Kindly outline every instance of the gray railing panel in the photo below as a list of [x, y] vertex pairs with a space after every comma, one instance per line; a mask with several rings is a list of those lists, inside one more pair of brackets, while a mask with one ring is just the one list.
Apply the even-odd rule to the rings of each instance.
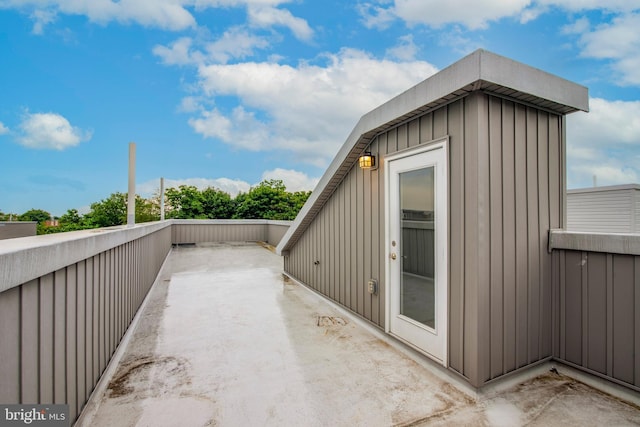
[[551, 236], [551, 248], [560, 255], [553, 257], [553, 288], [558, 290], [559, 299], [557, 307], [559, 343], [555, 357], [576, 367], [640, 390], [640, 254], [636, 249], [640, 235], [609, 235], [605, 234], [552, 231]]
[[[144, 232], [143, 227], [136, 227], [134, 240], [120, 233], [113, 248], [104, 242], [93, 242], [106, 249], [99, 253], [89, 253], [85, 259], [78, 260], [75, 245], [85, 248], [87, 242], [67, 241], [62, 247], [70, 249], [59, 254], [63, 261], [65, 254], [72, 258], [67, 265], [22, 284], [14, 285], [0, 294], [0, 375], [0, 400], [4, 403], [69, 403], [71, 419], [76, 418], [106, 367], [128, 325], [152, 284], [171, 246], [171, 229], [169, 224], [164, 227], [153, 227]], [[22, 255], [28, 264], [33, 256], [30, 248], [24, 247], [16, 252], [0, 255], [15, 258]], [[104, 235], [97, 240], [106, 239], [113, 242], [113, 236]], [[45, 251], [57, 252], [56, 246], [48, 246]], [[36, 246], [33, 250], [41, 254], [43, 249]]]
[[222, 241], [268, 241], [275, 246], [289, 226], [288, 222], [259, 220], [237, 221], [208, 221], [174, 220], [161, 223], [62, 234], [4, 241], [0, 251], [0, 309], [0, 403], [69, 403], [71, 419], [76, 419], [105, 369], [140, 305], [154, 282], [172, 243]]

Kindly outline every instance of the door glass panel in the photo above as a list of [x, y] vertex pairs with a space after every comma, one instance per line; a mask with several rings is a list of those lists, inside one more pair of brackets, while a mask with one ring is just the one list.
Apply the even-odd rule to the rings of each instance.
[[412, 319], [431, 328], [435, 328], [435, 289], [434, 285], [435, 239], [434, 226], [435, 220], [434, 191], [434, 166], [425, 168], [399, 173], [400, 199], [401, 243], [400, 247], [401, 258], [400, 314]]

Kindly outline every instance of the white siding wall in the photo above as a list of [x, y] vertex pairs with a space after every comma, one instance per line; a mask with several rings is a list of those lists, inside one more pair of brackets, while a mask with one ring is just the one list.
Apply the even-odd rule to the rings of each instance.
[[640, 233], [640, 192], [637, 188], [633, 192], [633, 198], [632, 196], [633, 204], [633, 209], [634, 215], [632, 225], [633, 225], [632, 230], [635, 233]]
[[568, 190], [567, 195], [567, 229], [571, 231], [606, 232], [611, 233], [619, 233], [640, 232], [640, 186], [634, 185], [601, 187], [573, 190]]

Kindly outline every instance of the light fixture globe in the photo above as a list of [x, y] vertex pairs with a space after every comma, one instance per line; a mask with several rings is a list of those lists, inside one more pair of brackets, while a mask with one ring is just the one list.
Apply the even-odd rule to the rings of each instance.
[[376, 160], [374, 154], [373, 156], [370, 152], [366, 152], [361, 156], [359, 158], [359, 167], [362, 169], [372, 169], [376, 167]]

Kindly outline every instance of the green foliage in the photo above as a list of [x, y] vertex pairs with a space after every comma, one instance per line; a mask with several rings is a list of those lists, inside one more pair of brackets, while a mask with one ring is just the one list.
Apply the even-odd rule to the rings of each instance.
[[200, 191], [194, 186], [181, 185], [178, 189], [172, 188], [167, 189], [165, 193], [167, 201], [168, 218], [193, 219], [230, 219], [233, 212], [233, 202], [229, 194], [221, 190], [211, 187], [204, 190]]
[[19, 215], [18, 215], [15, 213], [4, 213], [0, 211], [0, 221], [8, 221], [12, 220], [14, 221], [18, 220]]
[[69, 209], [68, 211], [59, 218], [60, 224], [81, 224], [82, 220], [81, 216], [80, 215], [77, 210], [78, 209]]
[[135, 217], [135, 223], [141, 223], [154, 221], [158, 221], [160, 218], [160, 210], [158, 205], [154, 201], [147, 199], [143, 198], [136, 194]]
[[[312, 192], [287, 192], [284, 183], [279, 180], [265, 180], [255, 187], [251, 188], [248, 193], [241, 193], [234, 199], [227, 193], [219, 189], [210, 187], [200, 191], [194, 186], [183, 185], [177, 188], [168, 188], [165, 193], [166, 201], [167, 218], [196, 219], [227, 219], [231, 218], [250, 219], [293, 220]], [[83, 216], [75, 209], [70, 209], [60, 217], [58, 226], [47, 226], [43, 223], [51, 217], [48, 212], [38, 209], [32, 209], [18, 216], [12, 214], [15, 219], [26, 221], [38, 221], [38, 234], [46, 234], [120, 225], [125, 224], [127, 219], [127, 194], [116, 192], [107, 198], [92, 204], [90, 212]], [[160, 220], [159, 196], [146, 199], [136, 195], [136, 223]], [[9, 219], [9, 214], [0, 213], [0, 221]]]
[[301, 192], [291, 193], [287, 192], [284, 183], [280, 180], [266, 180], [261, 182], [258, 186], [251, 188], [249, 192], [239, 194], [236, 200], [236, 207], [234, 218], [251, 219], [293, 220], [309, 196], [311, 192]]
[[214, 219], [228, 219], [232, 217], [234, 209], [234, 204], [230, 195], [224, 191], [210, 187], [201, 192], [202, 198], [202, 207], [207, 218]]
[[18, 218], [19, 221], [35, 221], [41, 223], [50, 219], [51, 219], [51, 215], [49, 212], [39, 209], [31, 209], [20, 215]]
[[86, 223], [94, 227], [107, 227], [125, 224], [127, 216], [127, 195], [123, 193], [117, 192], [112, 194], [106, 199], [91, 204], [91, 211], [85, 215], [85, 219]]

